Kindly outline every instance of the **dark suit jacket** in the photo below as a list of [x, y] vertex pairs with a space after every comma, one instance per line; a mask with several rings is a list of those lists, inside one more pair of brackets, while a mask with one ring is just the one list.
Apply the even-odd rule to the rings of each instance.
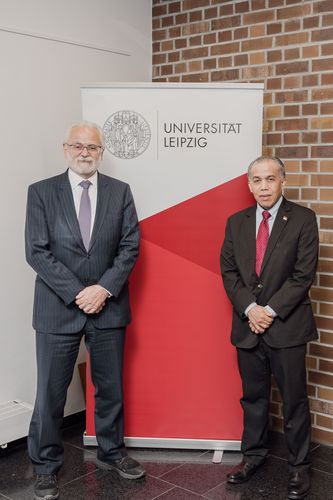
[[278, 314], [271, 327], [263, 334], [263, 339], [272, 347], [279, 348], [300, 345], [317, 338], [317, 333], [310, 301], [308, 293], [315, 276], [318, 256], [318, 232], [315, 214], [309, 209], [283, 199], [272, 229], [264, 259], [260, 277], [255, 274], [256, 216], [256, 205], [235, 214], [229, 218], [221, 253], [221, 268], [225, 289], [233, 307], [233, 316], [231, 340], [234, 345], [241, 348], [252, 348], [259, 342], [259, 336], [251, 332], [244, 312], [248, 305], [253, 302], [263, 306], [268, 305]]
[[49, 333], [71, 333], [81, 331], [88, 316], [75, 305], [75, 297], [86, 286], [98, 283], [112, 293], [113, 297], [107, 300], [106, 307], [98, 314], [90, 316], [97, 328], [111, 328], [125, 326], [131, 320], [128, 290], [128, 278], [137, 258], [139, 245], [139, 227], [133, 199], [129, 186], [125, 183], [98, 173], [98, 185], [96, 213], [89, 251], [84, 247], [75, 210], [72, 192], [67, 172], [60, 175], [38, 182], [30, 186], [28, 191], [26, 229], [26, 257], [28, 262], [36, 272], [33, 325], [37, 331]]

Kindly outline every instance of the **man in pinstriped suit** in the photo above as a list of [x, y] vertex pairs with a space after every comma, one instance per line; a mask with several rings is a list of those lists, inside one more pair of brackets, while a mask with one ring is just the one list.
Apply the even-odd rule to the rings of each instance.
[[[28, 192], [26, 230], [26, 260], [36, 272], [33, 324], [36, 331], [36, 342], [38, 377], [36, 401], [28, 438], [28, 449], [37, 476], [35, 486], [35, 499], [56, 499], [59, 495], [57, 474], [63, 463], [63, 449], [60, 431], [68, 387], [70, 383], [82, 336], [90, 353], [92, 376], [96, 392], [95, 426], [98, 445], [97, 464], [104, 469], [114, 469], [123, 477], [135, 480], [146, 473], [140, 464], [128, 456], [124, 445], [122, 375], [125, 329], [131, 318], [128, 291], [128, 278], [137, 258], [139, 246], [139, 227], [133, 199], [129, 186], [123, 182], [101, 174], [97, 170], [103, 157], [104, 141], [101, 129], [91, 122], [80, 122], [70, 127], [63, 149], [69, 168], [65, 173], [30, 185]], [[84, 241], [80, 217], [83, 192], [82, 181], [87, 181], [89, 214], [88, 228], [88, 242]]]

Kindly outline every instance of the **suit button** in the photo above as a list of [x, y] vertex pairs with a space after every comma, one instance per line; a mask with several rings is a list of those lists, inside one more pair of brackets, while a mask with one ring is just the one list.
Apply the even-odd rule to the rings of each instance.
[[88, 281], [88, 278], [84, 278], [84, 282], [87, 283], [88, 283], [89, 279]]
[[263, 287], [263, 284], [260, 283], [256, 286], [260, 289], [264, 288]]

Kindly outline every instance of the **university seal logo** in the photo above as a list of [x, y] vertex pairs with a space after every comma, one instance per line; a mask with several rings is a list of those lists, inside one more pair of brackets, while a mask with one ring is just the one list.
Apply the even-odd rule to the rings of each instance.
[[111, 115], [104, 124], [103, 129], [106, 147], [111, 154], [122, 159], [132, 159], [137, 157], [143, 153], [147, 148], [150, 142], [151, 136], [150, 128], [148, 122], [138, 113], [133, 111], [123, 110], [124, 111], [119, 111]]

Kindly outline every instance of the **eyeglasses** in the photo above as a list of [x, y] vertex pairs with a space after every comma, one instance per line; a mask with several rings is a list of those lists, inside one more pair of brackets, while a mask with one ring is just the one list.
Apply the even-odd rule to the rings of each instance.
[[103, 148], [103, 146], [99, 145], [92, 144], [84, 145], [80, 143], [71, 144], [65, 143], [71, 150], [78, 154], [82, 152], [85, 148], [86, 149], [88, 153], [95, 154], [99, 153]]

